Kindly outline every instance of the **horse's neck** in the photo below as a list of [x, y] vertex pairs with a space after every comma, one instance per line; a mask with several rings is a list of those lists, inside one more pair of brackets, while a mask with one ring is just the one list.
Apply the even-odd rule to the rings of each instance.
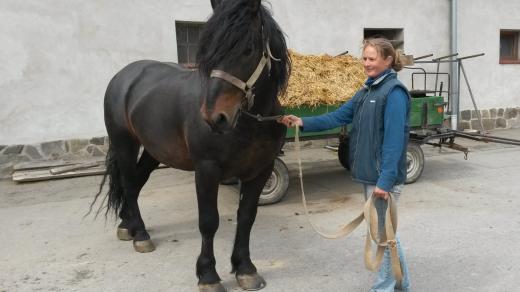
[[257, 98], [254, 105], [251, 109], [250, 113], [255, 114], [259, 114], [263, 116], [270, 115], [275, 115], [280, 114], [281, 110], [281, 106], [279, 101], [276, 95], [277, 93], [275, 88], [268, 88], [268, 90], [264, 90], [257, 93]]

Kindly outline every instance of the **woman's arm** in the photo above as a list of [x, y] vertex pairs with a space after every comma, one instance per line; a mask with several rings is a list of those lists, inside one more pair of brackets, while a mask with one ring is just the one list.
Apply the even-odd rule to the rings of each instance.
[[353, 112], [353, 104], [351, 100], [342, 105], [341, 107], [334, 111], [329, 113], [318, 116], [312, 117], [306, 117], [302, 118], [302, 131], [321, 131], [335, 128], [344, 125], [348, 124], [352, 122]]
[[384, 191], [389, 192], [393, 187], [398, 174], [399, 163], [406, 144], [405, 138], [405, 134], [407, 120], [408, 100], [408, 95], [402, 88], [396, 87], [388, 94], [385, 111], [384, 122], [384, 134], [382, 150], [381, 173], [376, 185], [380, 189]]

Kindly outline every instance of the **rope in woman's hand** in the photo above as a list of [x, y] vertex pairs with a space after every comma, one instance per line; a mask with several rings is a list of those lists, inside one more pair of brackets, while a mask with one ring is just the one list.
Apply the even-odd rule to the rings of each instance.
[[[388, 247], [391, 255], [392, 269], [397, 282], [402, 280], [402, 273], [395, 236], [397, 225], [397, 207], [395, 203], [394, 197], [391, 193], [387, 200], [388, 206], [385, 215], [385, 233], [378, 239], [378, 215], [374, 203], [376, 197], [372, 194], [365, 204], [362, 211], [356, 218], [340, 227], [335, 233], [327, 233], [323, 231], [316, 225], [311, 220], [304, 191], [300, 141], [299, 140], [299, 126], [290, 121], [288, 124], [295, 128], [295, 147], [298, 164], [302, 201], [307, 220], [313, 229], [321, 236], [328, 239], [337, 239], [349, 235], [360, 225], [363, 220], [367, 220], [367, 234], [365, 244], [365, 252], [364, 256], [366, 268], [375, 272], [381, 266], [385, 248]], [[377, 245], [377, 249], [375, 259], [372, 254], [372, 241]]]

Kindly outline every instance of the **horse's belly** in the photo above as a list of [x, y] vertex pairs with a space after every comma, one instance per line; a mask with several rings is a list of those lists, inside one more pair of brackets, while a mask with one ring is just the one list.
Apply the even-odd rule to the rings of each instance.
[[158, 149], [155, 149], [151, 146], [149, 150], [145, 145], [145, 148], [150, 154], [150, 155], [156, 159], [160, 162], [170, 167], [183, 170], [190, 171], [194, 170], [193, 161], [191, 160], [189, 151], [187, 147], [184, 143], [165, 143], [167, 144]]
[[185, 153], [187, 154], [185, 155], [180, 156], [178, 153], [176, 156], [170, 156], [170, 159], [167, 159], [164, 163], [164, 164], [173, 168], [179, 169], [187, 171], [192, 171], [194, 170], [194, 166], [192, 161], [189, 157], [189, 153]]

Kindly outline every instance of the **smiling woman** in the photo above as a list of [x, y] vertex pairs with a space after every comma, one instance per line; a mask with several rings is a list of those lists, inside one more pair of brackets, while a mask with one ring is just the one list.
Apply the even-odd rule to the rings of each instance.
[[362, 58], [365, 71], [368, 77], [373, 78], [377, 77], [379, 75], [384, 71], [390, 68], [394, 69], [395, 71], [399, 71], [403, 68], [400, 58], [400, 53], [394, 49], [391, 43], [385, 39], [379, 38], [365, 40], [363, 44], [363, 53]]
[[[384, 217], [389, 193], [399, 196], [406, 179], [407, 170], [406, 161], [406, 153], [409, 131], [410, 96], [406, 88], [397, 78], [397, 73], [402, 67], [399, 55], [388, 40], [379, 38], [364, 40], [363, 47], [363, 65], [368, 78], [362, 88], [355, 94], [353, 98], [333, 112], [317, 116], [300, 118], [293, 115], [286, 116], [280, 121], [289, 127], [298, 126], [303, 131], [313, 132], [331, 129], [349, 124], [353, 124], [349, 133], [348, 160], [347, 164], [351, 171], [352, 178], [363, 185], [364, 189], [365, 200], [371, 198], [373, 194], [377, 199], [375, 204], [379, 218], [379, 231], [384, 231]], [[394, 286], [398, 286], [407, 292], [409, 288], [408, 270], [398, 238], [397, 243], [403, 276], [402, 282], [398, 283], [390, 271], [391, 267], [389, 250], [386, 249], [384, 259], [375, 282], [371, 291], [394, 291]]]

